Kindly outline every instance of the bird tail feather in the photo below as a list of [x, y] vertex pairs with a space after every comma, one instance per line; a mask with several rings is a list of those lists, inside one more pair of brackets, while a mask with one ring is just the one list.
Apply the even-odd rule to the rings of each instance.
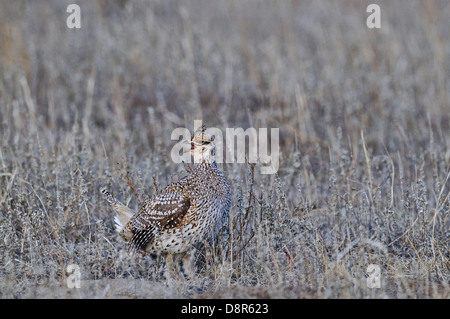
[[105, 195], [106, 199], [112, 208], [116, 215], [114, 218], [115, 225], [116, 231], [120, 233], [124, 227], [135, 213], [135, 212], [128, 207], [124, 205], [116, 199], [109, 193], [105, 187], [100, 189], [101, 192]]

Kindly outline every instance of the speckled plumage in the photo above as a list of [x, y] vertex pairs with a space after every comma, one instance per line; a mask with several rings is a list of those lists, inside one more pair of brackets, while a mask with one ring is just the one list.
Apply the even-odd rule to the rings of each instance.
[[192, 246], [213, 234], [219, 221], [229, 212], [231, 205], [231, 193], [230, 186], [223, 174], [217, 167], [214, 157], [215, 148], [214, 143], [214, 136], [208, 135], [204, 127], [196, 131], [188, 143], [192, 146], [189, 152], [200, 159], [199, 162], [186, 167], [188, 175], [168, 186], [152, 199], [144, 202], [138, 213], [133, 214], [131, 210], [112, 197], [106, 190], [102, 190], [117, 215], [115, 221], [120, 234], [129, 244], [130, 250], [154, 254], [178, 254], [188, 251]]
[[154, 254], [169, 253], [182, 253], [203, 239], [211, 235], [216, 223], [230, 210], [230, 189], [228, 183], [214, 162], [194, 164], [189, 174], [178, 182], [172, 183], [153, 199], [144, 203], [138, 214], [134, 215], [120, 233], [122, 237], [129, 241], [132, 248]]

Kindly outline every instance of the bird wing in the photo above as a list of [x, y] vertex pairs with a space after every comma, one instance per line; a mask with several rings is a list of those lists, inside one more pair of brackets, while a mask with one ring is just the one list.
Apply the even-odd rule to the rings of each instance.
[[188, 211], [191, 205], [191, 202], [189, 198], [178, 192], [163, 192], [151, 200], [145, 202], [139, 213], [134, 215], [130, 220], [129, 224], [129, 228], [133, 234], [129, 243], [131, 248], [139, 250], [145, 250], [145, 246], [151, 241], [159, 230], [172, 228], [177, 226]]

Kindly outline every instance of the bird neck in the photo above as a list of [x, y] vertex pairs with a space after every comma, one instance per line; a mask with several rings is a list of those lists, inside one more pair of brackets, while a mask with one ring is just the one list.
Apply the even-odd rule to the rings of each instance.
[[211, 164], [216, 161], [215, 160], [214, 152], [207, 152], [202, 154], [194, 153], [194, 163], [197, 164], [205, 163], [207, 164]]

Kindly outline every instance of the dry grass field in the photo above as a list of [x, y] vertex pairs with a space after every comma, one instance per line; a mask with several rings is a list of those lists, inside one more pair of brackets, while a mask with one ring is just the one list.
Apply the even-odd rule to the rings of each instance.
[[[0, 298], [450, 298], [450, 261], [450, 3], [446, 0], [423, 0], [376, 1], [381, 7], [381, 29], [368, 29], [366, 25], [368, 1], [346, 0], [250, 1], [76, 1], [81, 7], [81, 29], [70, 29], [66, 26], [68, 1], [1, 1], [0, 11]], [[196, 276], [168, 287], [162, 274], [164, 259], [129, 255], [124, 242], [114, 230], [113, 214], [99, 190], [105, 185], [117, 198], [135, 208], [139, 201], [121, 175], [127, 172], [139, 196], [145, 198], [184, 174], [184, 167], [171, 161], [170, 152], [175, 143], [169, 136], [176, 127], [193, 128], [193, 121], [201, 118], [206, 126], [221, 128], [280, 128], [280, 167], [277, 174], [261, 175], [260, 164], [220, 164], [232, 186], [232, 210], [216, 238], [197, 247]], [[69, 264], [79, 265], [81, 288], [68, 289]], [[368, 267], [373, 264], [379, 273], [380, 288], [370, 286], [374, 275]]]

